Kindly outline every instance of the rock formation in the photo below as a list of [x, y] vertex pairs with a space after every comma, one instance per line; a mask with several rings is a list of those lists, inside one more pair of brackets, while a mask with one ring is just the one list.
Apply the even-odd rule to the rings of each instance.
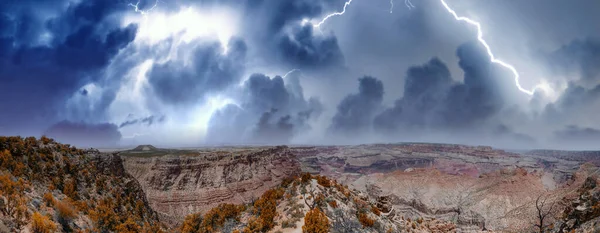
[[205, 153], [189, 155], [177, 155], [169, 154], [155, 157], [131, 156], [123, 156], [127, 172], [133, 175], [141, 184], [153, 209], [160, 214], [161, 220], [174, 224], [182, 221], [185, 216], [191, 213], [204, 212], [222, 203], [231, 203], [238, 204], [251, 202], [265, 191], [279, 184], [283, 178], [299, 174], [300, 166], [287, 147], [275, 147], [263, 149], [255, 149], [248, 151], [238, 151], [234, 150], [230, 153]]

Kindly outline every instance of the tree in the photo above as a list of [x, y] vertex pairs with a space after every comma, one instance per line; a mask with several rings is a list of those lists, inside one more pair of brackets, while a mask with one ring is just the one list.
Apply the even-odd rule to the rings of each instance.
[[329, 232], [329, 221], [326, 215], [318, 208], [314, 208], [308, 212], [307, 213], [304, 219], [305, 223], [303, 227], [302, 228], [303, 233], [325, 233]]
[[537, 214], [537, 218], [538, 222], [534, 226], [539, 230], [539, 233], [544, 233], [546, 229], [550, 225], [547, 220], [550, 216], [551, 218], [556, 202], [554, 201], [548, 200], [550, 195], [546, 195], [542, 194], [537, 197], [535, 204]]

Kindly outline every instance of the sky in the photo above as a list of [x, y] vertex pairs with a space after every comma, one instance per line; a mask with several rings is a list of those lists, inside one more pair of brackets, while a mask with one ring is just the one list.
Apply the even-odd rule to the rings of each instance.
[[600, 149], [600, 13], [600, 2], [595, 0], [564, 1], [560, 0], [351, 0], [133, 0], [5, 0], [0, 2], [0, 135], [38, 136], [47, 135], [65, 143], [105, 148], [149, 144], [166, 147], [225, 145], [326, 144], [350, 144], [416, 142], [454, 143], [516, 149], [544, 148], [578, 150]]

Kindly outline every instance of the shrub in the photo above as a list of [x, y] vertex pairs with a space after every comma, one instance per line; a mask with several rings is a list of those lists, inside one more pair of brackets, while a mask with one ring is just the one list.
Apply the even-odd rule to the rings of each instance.
[[204, 233], [215, 232], [224, 226], [226, 220], [231, 219], [235, 221], [239, 221], [240, 216], [241, 212], [245, 210], [245, 206], [241, 205], [227, 204], [221, 204], [216, 207], [210, 210], [202, 217], [199, 213], [187, 215], [185, 219], [183, 224], [181, 228], [182, 233]]
[[44, 204], [45, 202], [47, 206], [53, 206], [55, 201], [54, 197], [53, 197], [52, 193], [48, 192], [46, 192], [45, 194], [44, 192], [43, 198]]
[[306, 172], [307, 173], [303, 173], [301, 177], [301, 182], [304, 183], [308, 183], [312, 177], [310, 173]]
[[329, 179], [328, 179], [324, 176], [319, 176], [321, 175], [317, 176], [316, 177], [318, 184], [322, 186], [327, 188], [331, 187], [331, 183]]
[[375, 206], [372, 206], [371, 210], [375, 215], [380, 216], [381, 214], [380, 210]]
[[290, 219], [291, 220], [284, 220], [282, 223], [282, 228], [296, 228], [296, 226], [295, 221], [294, 221]]
[[127, 218], [125, 222], [120, 224], [116, 227], [116, 232], [123, 233], [136, 233], [141, 232], [141, 227], [130, 218]]
[[58, 217], [61, 219], [70, 220], [76, 217], [76, 211], [70, 206], [72, 206], [69, 202], [71, 201], [65, 200], [61, 201], [56, 201], [55, 203], [55, 207], [58, 214]]
[[338, 207], [337, 202], [336, 200], [333, 200], [329, 202], [329, 205], [333, 208], [337, 208]]
[[35, 233], [51, 233], [56, 231], [57, 227], [55, 223], [48, 217], [40, 214], [41, 213], [35, 212], [34, 212], [32, 216], [31, 223], [32, 221], [32, 232]]
[[245, 233], [255, 233], [266, 232], [266, 228], [263, 223], [263, 221], [259, 218], [253, 217], [248, 220], [248, 224], [246, 226], [243, 231]]
[[360, 212], [358, 215], [359, 222], [362, 224], [363, 228], [368, 227], [372, 227], [374, 225], [375, 221], [373, 219], [369, 218], [367, 214], [363, 212]]
[[200, 232], [214, 232], [218, 229], [222, 227], [227, 219], [234, 219], [235, 221], [239, 221], [240, 215], [245, 208], [243, 205], [238, 206], [233, 204], [221, 204], [207, 212], [204, 216], [200, 230]]
[[95, 209], [90, 211], [90, 216], [96, 225], [99, 231], [105, 232], [106, 231], [113, 231], [119, 223], [119, 216], [115, 212], [112, 203], [114, 202], [110, 197], [106, 199], [102, 199], [97, 205]]
[[327, 233], [329, 230], [329, 221], [327, 217], [322, 211], [317, 208], [308, 211], [304, 219], [305, 221], [304, 227], [303, 225], [302, 229], [303, 233]]
[[202, 215], [198, 213], [194, 213], [196, 214], [190, 214], [186, 216], [184, 221], [181, 227], [181, 232], [184, 233], [195, 233], [200, 231], [200, 227], [203, 221]]

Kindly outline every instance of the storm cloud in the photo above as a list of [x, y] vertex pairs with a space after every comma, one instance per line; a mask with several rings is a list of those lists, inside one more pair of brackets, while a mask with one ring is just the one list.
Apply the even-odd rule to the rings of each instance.
[[180, 61], [170, 61], [166, 63], [155, 65], [149, 73], [148, 79], [157, 96], [163, 101], [169, 104], [178, 105], [184, 105], [200, 101], [208, 94], [221, 91], [230, 85], [240, 80], [244, 65], [244, 61], [247, 49], [244, 41], [237, 39], [233, 39], [229, 44], [228, 52], [224, 54], [221, 43], [200, 44], [192, 48], [193, 52], [188, 62], [192, 64], [185, 64]]
[[[0, 113], [0, 125], [4, 132], [29, 134], [42, 127], [48, 127], [51, 122], [57, 119], [63, 104], [70, 95], [85, 84], [98, 79], [98, 73], [119, 51], [130, 43], [135, 37], [137, 29], [136, 25], [121, 26], [107, 18], [123, 8], [116, 4], [108, 1], [85, 1], [79, 4], [71, 4], [65, 9], [52, 8], [48, 5], [48, 11], [54, 11], [55, 15], [46, 18], [35, 13], [38, 5], [31, 3], [20, 3], [9, 1], [2, 4], [0, 15], [0, 99], [0, 108], [11, 110]], [[64, 1], [54, 1], [53, 4], [60, 4]]]
[[448, 68], [440, 59], [434, 58], [424, 65], [410, 68], [407, 72], [404, 88], [404, 96], [396, 101], [393, 107], [386, 110], [375, 118], [374, 125], [378, 131], [388, 134], [395, 134], [409, 131], [413, 132], [426, 129], [435, 131], [450, 130], [470, 130], [483, 124], [503, 108], [503, 101], [497, 90], [495, 80], [499, 77], [490, 69], [494, 69], [485, 54], [475, 43], [468, 43], [458, 47], [457, 54], [459, 61], [459, 66], [464, 70], [464, 82], [454, 82]]
[[600, 16], [594, 12], [599, 3], [592, 0], [574, 2], [533, 0], [529, 1], [462, 1], [450, 3], [457, 13], [480, 21], [486, 41], [496, 57], [514, 66], [520, 76], [519, 83], [523, 88], [536, 90], [533, 97], [518, 90], [512, 71], [491, 61], [487, 51], [477, 39], [477, 33], [471, 25], [456, 21], [436, 0], [415, 1], [412, 10], [397, 4], [391, 13], [389, 2], [353, 1], [342, 15], [333, 16], [316, 27], [326, 15], [344, 10], [345, 0], [249, 0], [165, 1], [143, 0], [137, 6], [146, 13], [136, 12], [129, 1], [86, 0], [0, 1], [0, 133], [26, 136], [47, 134], [65, 142], [87, 146], [122, 146], [136, 143], [163, 143], [167, 146], [218, 144], [358, 143], [412, 141], [488, 144], [505, 147], [542, 147], [589, 148], [594, 146], [600, 125], [595, 116], [600, 115], [600, 32], [594, 28]]
[[330, 128], [331, 132], [344, 135], [355, 135], [355, 133], [368, 132], [375, 113], [380, 110], [384, 92], [384, 88], [381, 81], [373, 77], [367, 76], [359, 79], [359, 93], [349, 95], [343, 99], [337, 107], [337, 112], [333, 118]]
[[252, 74], [244, 84], [241, 91], [243, 94], [238, 105], [231, 104], [214, 113], [209, 121], [208, 138], [213, 143], [256, 143], [267, 144], [288, 143], [294, 135], [308, 129], [307, 121], [319, 117], [322, 107], [318, 99], [313, 98], [305, 99], [300, 85], [292, 80], [287, 86], [282, 77], [278, 76], [271, 78], [263, 74]]

